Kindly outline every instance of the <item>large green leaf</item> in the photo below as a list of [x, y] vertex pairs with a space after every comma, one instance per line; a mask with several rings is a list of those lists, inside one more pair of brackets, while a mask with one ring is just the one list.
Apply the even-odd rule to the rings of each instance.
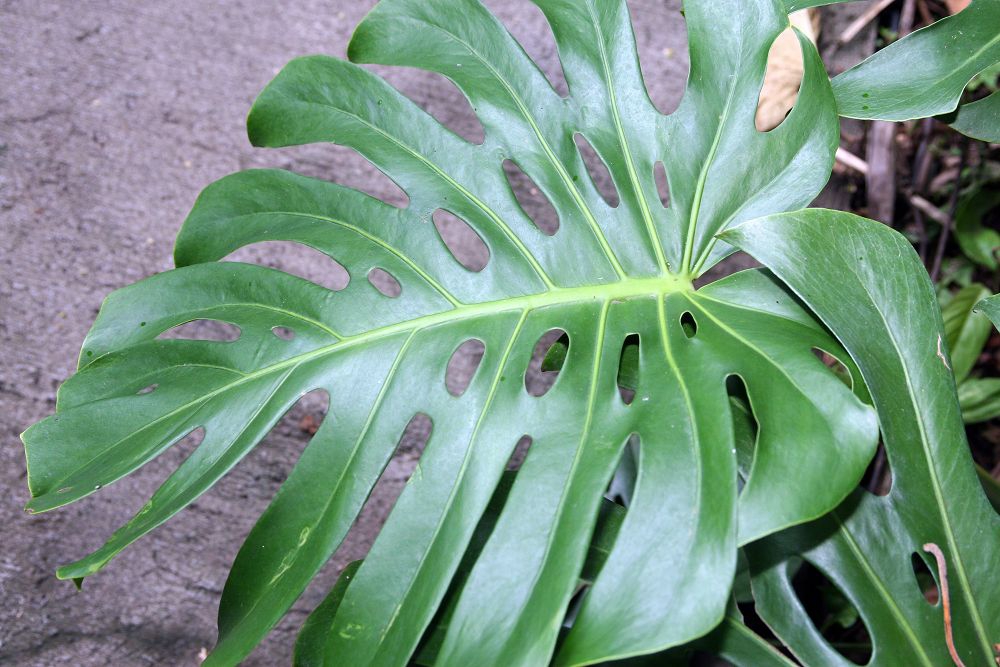
[[998, 328], [1000, 328], [1000, 295], [994, 295], [980, 301], [976, 307], [976, 311], [986, 315], [993, 323]]
[[956, 383], [960, 383], [968, 377], [983, 349], [992, 329], [992, 325], [987, 317], [975, 310], [978, 303], [986, 297], [990, 296], [990, 292], [983, 284], [973, 283], [954, 294], [942, 309], [945, 338], [948, 347], [951, 364]]
[[[467, 96], [486, 130], [482, 146], [460, 139], [378, 77], [355, 64], [316, 55], [291, 62], [257, 99], [248, 121], [252, 142], [265, 147], [329, 141], [354, 148], [395, 181], [410, 197], [403, 210], [331, 183], [266, 169], [232, 175], [204, 190], [177, 240], [177, 267], [110, 295], [84, 344], [79, 372], [61, 388], [56, 414], [25, 432], [32, 510], [44, 511], [75, 501], [124, 476], [200, 427], [205, 438], [138, 514], [95, 553], [60, 569], [60, 577], [84, 578], [195, 499], [239, 461], [304, 393], [325, 390], [330, 412], [237, 556], [220, 605], [218, 644], [206, 664], [235, 664], [276, 623], [343, 539], [415, 413], [425, 413], [433, 425], [426, 449], [371, 551], [337, 598], [323, 658], [328, 664], [404, 664], [430, 625], [518, 440], [527, 433], [534, 442], [457, 600], [441, 647], [440, 664], [540, 664], [549, 660], [585, 563], [600, 504], [627, 442], [636, 443], [638, 465], [627, 516], [555, 660], [577, 664], [650, 652], [701, 637], [721, 622], [732, 582], [737, 546], [823, 514], [848, 495], [875, 449], [874, 413], [818, 359], [815, 350], [846, 356], [828, 332], [765, 272], [745, 272], [695, 291], [691, 281], [732, 249], [714, 235], [747, 219], [804, 206], [819, 192], [831, 169], [839, 131], [832, 93], [815, 47], [801, 38], [806, 72], [798, 105], [777, 130], [757, 133], [753, 119], [771, 42], [789, 24], [779, 0], [696, 2], [687, 8], [692, 70], [687, 94], [673, 116], [660, 116], [645, 94], [624, 0], [536, 0], [554, 31], [571, 95], [561, 99], [502, 25], [476, 0], [383, 0], [360, 25], [348, 50], [353, 61], [418, 66], [447, 75]], [[218, 261], [247, 244], [275, 240], [296, 241], [330, 255], [354, 277], [339, 293], [266, 267]], [[753, 470], [739, 494], [727, 382], [735, 375], [746, 387], [758, 431]], [[555, 328], [566, 332], [570, 343], [557, 382], [543, 397], [526, 392], [524, 374], [540, 336]], [[503, 173], [505, 158], [519, 165], [553, 203], [561, 222], [556, 236], [545, 236], [521, 209]], [[476, 273], [461, 265], [430, 222], [440, 208], [465, 221], [489, 249], [489, 264]], [[486, 351], [465, 392], [449, 392], [444, 374], [455, 349], [476, 338]], [[576, 147], [574, 135], [583, 134], [609, 169], [622, 203], [613, 209], [601, 198]], [[240, 328], [236, 341], [167, 340], [159, 334], [192, 320], [219, 320]], [[640, 339], [635, 401], [624, 402], [617, 386], [622, 345], [634, 335]], [[378, 268], [394, 277], [402, 292], [389, 297], [364, 279]], [[655, 162], [665, 163], [672, 203], [663, 208], [653, 179]]]
[[997, 91], [982, 99], [959, 106], [954, 115], [945, 118], [953, 128], [970, 137], [989, 142], [1000, 143], [1000, 91]]
[[[958, 386], [958, 392], [963, 418], [968, 423], [980, 422], [1000, 417], [1000, 378], [994, 377], [968, 378]], [[994, 295], [980, 301], [975, 307], [973, 315], [985, 316], [991, 320], [996, 327], [1000, 329], [1000, 295]], [[993, 488], [988, 488], [994, 495], [1000, 497], [996, 490], [995, 480]]]
[[964, 197], [956, 212], [955, 223], [955, 236], [963, 253], [971, 260], [989, 269], [996, 270], [1000, 267], [998, 260], [1000, 256], [1000, 231], [984, 224], [984, 218], [1000, 207], [1000, 189], [987, 188], [983, 189], [978, 188]]
[[893, 478], [890, 494], [880, 498], [860, 491], [820, 521], [797, 527], [748, 548], [755, 573], [754, 594], [760, 614], [790, 648], [807, 665], [846, 664], [809, 621], [791, 586], [787, 557], [802, 555], [837, 585], [860, 612], [875, 645], [871, 665], [950, 665], [942, 605], [932, 606], [924, 600], [910, 563], [913, 553], [926, 560], [933, 573], [938, 567], [925, 548], [933, 544], [943, 552], [950, 592], [951, 628], [959, 657], [968, 665], [992, 664], [995, 644], [1000, 634], [1000, 595], [994, 565], [1000, 561], [1000, 519], [985, 498], [969, 454], [938, 306], [925, 271], [907, 240], [886, 226], [845, 213], [811, 210], [762, 218], [725, 233], [726, 239], [751, 253], [790, 286], [836, 334], [859, 366], [875, 402]]
[[865, 119], [902, 120], [932, 116], [952, 112], [956, 107], [967, 84], [976, 74], [1000, 61], [1000, 3], [995, 0], [973, 0], [966, 9], [910, 34], [876, 53], [861, 63], [836, 77], [833, 86], [841, 115]]

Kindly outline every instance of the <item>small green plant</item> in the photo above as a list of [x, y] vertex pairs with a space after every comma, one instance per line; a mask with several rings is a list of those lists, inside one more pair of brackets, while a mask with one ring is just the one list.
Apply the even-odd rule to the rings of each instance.
[[[808, 666], [845, 663], [809, 618], [790, 582], [807, 562], [831, 581], [821, 587], [841, 626], [863, 623], [871, 640], [872, 664], [943, 665], [955, 654], [971, 665], [991, 664], [1000, 626], [995, 567], [1000, 560], [1000, 522], [981, 491], [966, 445], [949, 347], [933, 287], [907, 240], [879, 223], [831, 210], [805, 209], [829, 178], [840, 135], [835, 91], [852, 91], [855, 74], [832, 86], [813, 44], [801, 37], [806, 73], [797, 106], [778, 128], [760, 134], [753, 121], [770, 46], [801, 2], [725, 0], [686, 3], [692, 70], [681, 107], [667, 117], [655, 110], [643, 88], [625, 0], [536, 0], [554, 31], [570, 94], [561, 98], [502, 25], [476, 0], [384, 0], [360, 23], [345, 61], [317, 56], [293, 60], [259, 96], [248, 118], [250, 138], [258, 147], [330, 142], [354, 148], [395, 181], [410, 198], [402, 210], [339, 185], [270, 169], [235, 173], [201, 194], [177, 239], [174, 269], [111, 294], [84, 343], [78, 372], [60, 388], [56, 413], [24, 432], [32, 511], [47, 511], [80, 499], [128, 474], [199, 428], [205, 437], [135, 517], [92, 554], [59, 569], [59, 577], [81, 580], [196, 499], [237, 463], [304, 393], [325, 390], [330, 412], [236, 557], [219, 606], [219, 641], [205, 664], [236, 665], [279, 620], [341, 543], [415, 413], [427, 414], [433, 427], [425, 452], [367, 558], [352, 565], [305, 625], [295, 651], [297, 664], [579, 665], [665, 651], [708, 650], [741, 665], [792, 664], [777, 642]], [[466, 95], [486, 131], [482, 145], [459, 138], [358, 62], [418, 67], [447, 76]], [[272, 240], [296, 241], [325, 253], [348, 268], [352, 281], [338, 293], [278, 270], [220, 260], [242, 246]], [[559, 213], [559, 231], [549, 234], [524, 213], [505, 175], [505, 160], [525, 173]], [[486, 266], [464, 266], [438, 232], [433, 219], [446, 213], [471, 230], [490, 253]], [[544, 361], [559, 377], [542, 397], [526, 391], [524, 375], [541, 337], [555, 330], [563, 334]], [[218, 320], [240, 328], [234, 341], [170, 340], [160, 334], [194, 320]], [[882, 437], [892, 469], [892, 489], [882, 498], [856, 488]], [[467, 387], [447, 387], [445, 371], [457, 348], [476, 340], [485, 352]], [[738, 248], [766, 265], [695, 289], [693, 281]], [[620, 202], [609, 206], [595, 186], [576, 142], [586, 138], [610, 173]], [[913, 571], [913, 556], [928, 560], [945, 600], [929, 605]], [[735, 602], [751, 602], [779, 641], [762, 638], [745, 625]], [[504, 472], [523, 435], [533, 442], [517, 472]], [[662, 163], [669, 186], [669, 205], [662, 204], [653, 173]], [[886, 100], [875, 82], [862, 95], [866, 112]], [[399, 290], [380, 291], [371, 273], [388, 274]], [[946, 113], [917, 94], [918, 113]], [[996, 298], [981, 307], [996, 320]]]

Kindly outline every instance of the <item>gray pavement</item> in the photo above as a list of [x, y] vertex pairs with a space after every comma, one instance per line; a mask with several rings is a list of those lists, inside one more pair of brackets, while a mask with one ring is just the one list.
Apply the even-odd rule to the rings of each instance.
[[[192, 507], [124, 553], [102, 573], [87, 580], [82, 592], [52, 576], [56, 566], [89, 552], [131, 515], [191, 448], [182, 444], [133, 476], [76, 505], [33, 518], [20, 510], [28, 499], [19, 432], [52, 410], [56, 386], [71, 373], [79, 346], [106, 293], [169, 267], [172, 240], [200, 188], [225, 174], [248, 167], [277, 166], [355, 186], [392, 201], [400, 197], [384, 176], [348, 150], [327, 146], [268, 152], [249, 148], [243, 123], [252, 98], [289, 58], [310, 53], [344, 54], [352, 27], [374, 3], [370, 0], [0, 0], [0, 530], [0, 663], [20, 665], [194, 665], [214, 641], [215, 612], [226, 572], [243, 538], [296, 459], [323, 407], [315, 402], [298, 406], [236, 470]], [[287, 665], [296, 629], [345, 563], [363, 554], [419, 454], [421, 430], [417, 424], [344, 547], [286, 619], [246, 662], [250, 665]], [[655, 103], [669, 111], [679, 100], [686, 72], [685, 38], [676, 0], [633, 0], [643, 63]], [[410, 70], [380, 70], [405, 93], [460, 133], [474, 136], [478, 127], [454, 88], [436, 76]], [[554, 47], [539, 12], [525, 0], [488, 0], [551, 77], [560, 78]], [[308, 251], [274, 244], [266, 253], [246, 251], [240, 257], [328, 281], [329, 264]]]

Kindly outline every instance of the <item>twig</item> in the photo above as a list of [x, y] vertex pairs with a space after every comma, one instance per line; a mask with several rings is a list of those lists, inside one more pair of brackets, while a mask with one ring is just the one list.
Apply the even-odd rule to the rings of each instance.
[[943, 226], [949, 224], [950, 220], [949, 216], [936, 206], [921, 196], [917, 195], [911, 195], [908, 199], [911, 205], [923, 213]]
[[873, 20], [890, 5], [896, 0], [879, 0], [850, 24], [845, 29], [838, 38], [837, 43], [841, 45], [845, 44], [850, 41], [855, 37]]
[[898, 38], [900, 39], [912, 32], [915, 16], [915, 0], [904, 0], [904, 2], [900, 17]]
[[934, 22], [934, 19], [930, 12], [928, 8], [925, 0], [917, 0], [917, 7], [919, 12], [921, 16], [921, 20], [928, 25]]
[[938, 241], [930, 276], [932, 282], [936, 282], [939, 276], [947, 243], [949, 239], [957, 210], [961, 186], [962, 173], [965, 167], [967, 158], [967, 144], [963, 140], [961, 148], [961, 158], [949, 206], [949, 213], [946, 220], [942, 224], [942, 229]]
[[866, 152], [868, 171], [866, 178], [866, 186], [869, 217], [883, 222], [894, 227], [896, 191], [895, 146], [896, 122], [875, 120], [869, 124]]
[[863, 175], [867, 175], [868, 171], [868, 167], [867, 162], [843, 148], [839, 147], [836, 152], [835, 159], [845, 166]]
[[965, 667], [956, 650], [953, 637], [948, 579], [947, 578], [947, 566], [945, 557], [939, 546], [933, 543], [927, 543], [923, 545], [924, 551], [932, 554], [936, 559], [940, 589], [940, 597], [943, 610], [945, 637], [947, 646], [951, 657], [956, 667]]
[[[909, 195], [908, 200], [911, 205], [920, 210], [926, 215], [943, 225], [949, 220], [948, 215], [919, 195]], [[838, 148], [836, 154], [836, 161], [849, 168], [863, 175], [868, 174], [868, 164], [859, 157], [842, 148]]]
[[[912, 189], [914, 193], [923, 191], [929, 178], [930, 168], [930, 141], [934, 122], [933, 117], [922, 120], [921, 127], [921, 140], [914, 157], [912, 172], [913, 184]], [[919, 236], [919, 254], [922, 263], [926, 266], [929, 243], [927, 228], [922, 212], [919, 208], [913, 206], [913, 214]]]

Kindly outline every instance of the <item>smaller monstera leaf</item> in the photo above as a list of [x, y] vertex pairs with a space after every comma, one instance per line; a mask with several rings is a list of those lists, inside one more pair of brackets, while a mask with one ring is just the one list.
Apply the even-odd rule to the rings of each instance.
[[972, 138], [987, 142], [1000, 143], [1000, 91], [996, 91], [986, 97], [975, 101], [959, 105], [955, 112], [941, 118], [952, 127], [963, 134]]
[[[769, 267], [835, 332], [858, 365], [877, 408], [892, 478], [890, 493], [881, 497], [859, 490], [821, 520], [792, 528], [747, 547], [757, 612], [805, 666], [851, 665], [816, 629], [792, 586], [792, 563], [801, 557], [810, 562], [843, 592], [858, 611], [872, 639], [871, 665], [920, 665], [926, 667], [949, 664], [987, 665], [994, 661], [994, 646], [1000, 634], [1000, 602], [994, 564], [1000, 560], [1000, 520], [983, 493], [970, 455], [958, 404], [943, 320], [926, 271], [907, 239], [883, 225], [844, 212], [809, 210], [763, 218], [726, 233], [727, 238]], [[929, 604], [912, 565], [919, 558], [935, 576], [944, 601]], [[978, 306], [989, 316], [998, 317], [995, 296]], [[835, 282], [822, 278], [837, 274]]]
[[990, 320], [978, 310], [978, 304], [986, 297], [990, 296], [990, 292], [983, 284], [973, 283], [963, 288], [953, 295], [942, 308], [945, 339], [949, 352], [952, 370], [957, 384], [961, 384], [968, 376], [982, 352], [992, 330]]
[[903, 120], [946, 114], [955, 110], [967, 85], [977, 74], [1000, 61], [1000, 4], [994, 0], [973, 0], [966, 9], [914, 32], [874, 54], [861, 63], [836, 77], [833, 86], [841, 115], [864, 119]]
[[[767, 273], [750, 270], [694, 291], [691, 280], [731, 250], [715, 234], [753, 217], [802, 207], [816, 195], [829, 175], [839, 135], [831, 88], [815, 48], [802, 38], [806, 74], [797, 106], [778, 129], [757, 133], [753, 119], [770, 45], [789, 21], [778, 0], [728, 0], [687, 7], [692, 77], [677, 112], [664, 117], [651, 105], [642, 82], [624, 0], [535, 0], [553, 29], [571, 94], [561, 99], [498, 20], [475, 0], [383, 0], [359, 27], [348, 50], [353, 61], [419, 66], [448, 76], [470, 100], [486, 131], [481, 146], [460, 139], [381, 79], [355, 64], [318, 56], [292, 61], [257, 99], [248, 121], [252, 141], [265, 147], [329, 141], [355, 148], [401, 186], [410, 202], [401, 210], [344, 187], [279, 171], [247, 171], [221, 180], [201, 194], [176, 243], [177, 267], [110, 295], [84, 344], [79, 372], [61, 388], [56, 414], [25, 432], [33, 510], [44, 511], [77, 500], [131, 472], [198, 428], [205, 438], [134, 518], [95, 553], [61, 569], [60, 577], [85, 577], [199, 496], [243, 457], [304, 393], [323, 389], [330, 399], [328, 415], [240, 550], [221, 599], [218, 643], [206, 664], [236, 664], [274, 625], [342, 542], [415, 412], [433, 424], [426, 449], [373, 547], [338, 598], [322, 660], [327, 664], [406, 664], [432, 622], [517, 443], [528, 434], [531, 448], [456, 601], [438, 658], [438, 664], [580, 664], [656, 651], [706, 634], [724, 618], [739, 545], [821, 515], [839, 503], [856, 484], [875, 448], [875, 414], [819, 359], [819, 350], [850, 363], [834, 338]], [[555, 645], [582, 572], [602, 500], [627, 444], [638, 453], [628, 512], [557, 654]], [[219, 261], [242, 246], [276, 239], [308, 245], [339, 261], [353, 278], [340, 292], [261, 266]], [[526, 392], [524, 375], [540, 337], [554, 329], [564, 332], [569, 342], [555, 385], [541, 397]], [[537, 184], [559, 214], [559, 231], [548, 237], [521, 209], [503, 171], [509, 159]], [[489, 263], [475, 271], [460, 264], [431, 221], [444, 210], [466, 223], [488, 249]], [[739, 487], [729, 394], [741, 384], [752, 410], [757, 444], [748, 477]], [[240, 328], [236, 341], [164, 340], [159, 334], [192, 320], [220, 320]], [[576, 146], [575, 135], [584, 135], [607, 166], [621, 200], [616, 208], [603, 201]], [[484, 355], [465, 389], [453, 392], [444, 381], [450, 357], [470, 339], [483, 345]], [[623, 346], [638, 340], [629, 377], [636, 395], [627, 403], [618, 389]], [[392, 276], [401, 290], [391, 297], [364, 279], [377, 269]], [[654, 164], [664, 162], [672, 203], [662, 206], [654, 180]]]

